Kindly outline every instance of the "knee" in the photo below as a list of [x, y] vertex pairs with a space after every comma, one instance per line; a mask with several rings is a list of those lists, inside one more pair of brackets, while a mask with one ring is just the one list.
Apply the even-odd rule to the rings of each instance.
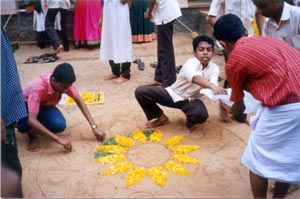
[[53, 119], [50, 121], [48, 122], [52, 125], [49, 126], [49, 130], [53, 132], [54, 133], [58, 133], [63, 132], [66, 128], [66, 121], [61, 119]]
[[136, 99], [139, 99], [144, 95], [145, 91], [145, 86], [139, 86], [135, 91], [135, 95]]

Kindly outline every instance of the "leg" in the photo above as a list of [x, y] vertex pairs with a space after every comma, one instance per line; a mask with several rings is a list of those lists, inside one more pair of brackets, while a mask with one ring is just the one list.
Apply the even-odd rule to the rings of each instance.
[[63, 47], [60, 42], [58, 35], [54, 27], [55, 19], [56, 16], [58, 12], [58, 9], [48, 9], [48, 11], [46, 15], [45, 24], [45, 26], [46, 32], [48, 36], [51, 41], [51, 45], [52, 45], [55, 51], [55, 53], [59, 53], [59, 52]]
[[266, 179], [257, 175], [250, 171], [250, 182], [252, 191], [254, 198], [266, 198], [267, 196], [268, 179]]
[[291, 184], [280, 182], [275, 182], [275, 186], [273, 196], [273, 198], [284, 198], [286, 195], [289, 189], [290, 185]]
[[157, 26], [157, 31], [158, 53], [158, 66], [155, 72], [155, 76], [154, 80], [162, 83], [162, 86], [165, 87], [169, 86], [176, 81], [176, 71], [175, 60], [173, 42], [173, 29], [174, 21], [173, 21], [166, 24], [160, 25]]
[[40, 146], [38, 137], [34, 131], [33, 133], [33, 129], [28, 125], [28, 117], [24, 118], [22, 118], [22, 119], [18, 121], [17, 126], [18, 131], [22, 133], [26, 133], [28, 135], [29, 141], [28, 139], [27, 149], [28, 151], [35, 152], [40, 150]]
[[119, 77], [120, 77], [120, 64], [116, 64], [111, 60], [109, 60], [109, 64], [111, 68], [112, 73], [113, 74], [106, 77], [105, 78], [104, 80], [108, 80], [115, 79]]
[[121, 66], [121, 75], [117, 80], [116, 82], [118, 83], [122, 83], [128, 81], [130, 78], [130, 70], [131, 62], [125, 62], [127, 63], [122, 63]]
[[61, 18], [61, 29], [62, 27], [61, 33], [63, 44], [64, 49], [65, 51], [69, 51], [69, 47], [68, 32], [67, 21], [68, 23], [68, 10], [64, 9], [60, 9], [59, 12], [60, 10]]
[[[144, 112], [146, 116], [148, 121], [152, 120], [153, 119], [158, 119], [159, 122], [155, 122], [155, 125], [160, 124], [164, 124], [168, 122], [168, 118], [164, 115], [162, 110], [158, 105], [158, 104], [169, 107], [174, 108], [180, 108], [178, 104], [174, 103], [173, 100], [169, 94], [165, 89], [161, 87], [145, 86], [141, 86], [137, 88], [135, 92], [135, 96], [137, 100]], [[152, 127], [150, 123], [148, 124], [147, 122], [149, 128]]]
[[23, 196], [21, 184], [21, 177], [13, 170], [3, 165], [1, 165], [1, 198], [23, 198]]
[[61, 112], [57, 107], [53, 106], [42, 106], [41, 108], [40, 106], [40, 111], [38, 115], [38, 120], [50, 131], [54, 133], [60, 133], [64, 131], [66, 127], [66, 121], [62, 113]]
[[187, 128], [190, 129], [196, 124], [200, 124], [205, 122], [208, 118], [208, 112], [203, 102], [203, 101], [197, 99], [189, 102], [183, 106], [182, 105], [182, 110], [185, 114], [187, 119], [186, 124]]

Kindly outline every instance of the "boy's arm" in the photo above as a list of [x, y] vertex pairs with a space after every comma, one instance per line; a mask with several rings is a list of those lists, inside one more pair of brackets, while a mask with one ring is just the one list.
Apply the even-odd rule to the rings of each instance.
[[58, 136], [54, 133], [48, 130], [43, 124], [39, 122], [37, 118], [37, 114], [35, 113], [29, 112], [28, 115], [28, 124], [33, 128], [37, 130], [40, 134], [50, 138], [56, 142], [64, 147], [67, 151], [71, 151], [72, 150], [72, 146], [70, 141], [64, 138], [62, 138]]
[[103, 141], [105, 138], [105, 132], [101, 130], [101, 129], [97, 127], [97, 125], [94, 121], [86, 105], [80, 96], [81, 95], [76, 95], [74, 98], [75, 101], [77, 105], [85, 117], [88, 121], [97, 140], [99, 141]]
[[148, 20], [150, 20], [152, 17], [152, 13], [155, 3], [156, 5], [156, 0], [148, 0], [148, 8], [146, 12], [144, 14], [144, 18]]
[[203, 88], [208, 88], [212, 90], [213, 90], [214, 94], [219, 95], [225, 95], [227, 94], [226, 89], [225, 89], [210, 82], [202, 76], [201, 75], [197, 75], [193, 77], [192, 82], [193, 83], [194, 83], [202, 87]]

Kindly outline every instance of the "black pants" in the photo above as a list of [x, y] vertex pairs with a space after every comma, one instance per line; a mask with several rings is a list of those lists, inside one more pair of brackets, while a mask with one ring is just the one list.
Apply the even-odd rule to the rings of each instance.
[[157, 28], [157, 47], [158, 65], [155, 71], [155, 73], [154, 80], [159, 82], [162, 83], [162, 87], [167, 87], [174, 83], [176, 80], [176, 69], [174, 52], [173, 41], [173, 31], [174, 21], [173, 21], [166, 24], [158, 25]]
[[112, 74], [116, 75], [117, 76], [123, 75], [121, 76], [127, 79], [130, 79], [130, 72], [131, 62], [119, 63], [115, 63], [111, 60], [109, 60], [109, 63], [111, 67]]
[[191, 101], [186, 100], [177, 102], [175, 103], [165, 88], [161, 87], [151, 86], [139, 86], [135, 92], [135, 96], [137, 100], [144, 112], [148, 120], [154, 119], [159, 117], [163, 112], [161, 108], [157, 105], [159, 104], [167, 107], [181, 109], [186, 116], [186, 126], [189, 128], [196, 124], [200, 124], [205, 122], [208, 118], [208, 112], [204, 104], [201, 100], [196, 99]]
[[67, 27], [68, 15], [68, 10], [60, 8], [56, 8], [54, 9], [48, 9], [48, 11], [46, 15], [45, 26], [46, 32], [51, 41], [51, 44], [55, 50], [56, 50], [61, 43], [60, 42], [59, 37], [55, 29], [55, 19], [58, 12], [62, 13], [61, 14], [61, 26], [62, 30], [61, 31], [61, 35], [63, 42], [64, 49], [67, 51], [69, 50], [68, 31]]
[[7, 138], [6, 142], [2, 141], [1, 146], [1, 164], [3, 165], [17, 174], [20, 178], [19, 187], [17, 191], [16, 189], [16, 197], [21, 197], [23, 196], [22, 192], [21, 183], [22, 173], [22, 169], [20, 161], [18, 156], [18, 152], [16, 138], [14, 128], [15, 124], [14, 123], [6, 127]]

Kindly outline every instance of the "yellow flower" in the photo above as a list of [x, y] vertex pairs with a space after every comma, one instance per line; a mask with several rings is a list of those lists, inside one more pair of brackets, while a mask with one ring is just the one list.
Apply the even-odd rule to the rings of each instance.
[[126, 177], [126, 183], [127, 187], [129, 187], [139, 182], [143, 179], [146, 174], [146, 171], [144, 167], [139, 167], [137, 168], [136, 168], [129, 172], [127, 176]]
[[159, 130], [158, 130], [154, 132], [150, 135], [150, 141], [153, 142], [160, 142], [162, 140], [163, 136], [162, 132]]
[[147, 140], [147, 138], [143, 132], [139, 130], [135, 130], [132, 134], [133, 139], [134, 139], [142, 143], [145, 143]]
[[189, 171], [182, 166], [172, 161], [170, 161], [165, 163], [164, 164], [164, 168], [165, 168], [171, 172], [177, 174], [188, 176], [190, 175]]
[[200, 148], [200, 146], [188, 145], [180, 145], [173, 147], [172, 150], [174, 153], [181, 154], [185, 154], [198, 149]]
[[99, 145], [98, 144], [97, 149], [101, 151], [114, 153], [116, 154], [125, 153], [126, 151], [126, 149], [121, 146], [117, 145]]
[[121, 162], [123, 163], [116, 164], [110, 167], [104, 174], [105, 175], [113, 174], [117, 174], [122, 173], [132, 168], [133, 165], [132, 162]]
[[177, 154], [173, 156], [174, 161], [181, 163], [189, 164], [193, 164], [200, 163], [200, 161], [193, 157], [185, 155], [186, 154]]
[[180, 143], [183, 139], [183, 135], [179, 135], [172, 137], [165, 141], [164, 144], [169, 147], [175, 146], [176, 145]]
[[127, 147], [133, 147], [135, 144], [133, 140], [131, 138], [123, 136], [117, 135], [114, 136], [114, 137], [117, 143], [122, 146]]
[[125, 160], [125, 156], [121, 154], [112, 154], [114, 155], [109, 155], [102, 157], [99, 158], [95, 161], [98, 163], [103, 163], [101, 164], [109, 163], [113, 163], [120, 162], [124, 160]]
[[156, 183], [161, 186], [164, 186], [166, 182], [167, 178], [167, 173], [163, 171], [163, 168], [161, 167], [153, 167], [149, 169], [148, 170], [148, 174], [152, 180]]

